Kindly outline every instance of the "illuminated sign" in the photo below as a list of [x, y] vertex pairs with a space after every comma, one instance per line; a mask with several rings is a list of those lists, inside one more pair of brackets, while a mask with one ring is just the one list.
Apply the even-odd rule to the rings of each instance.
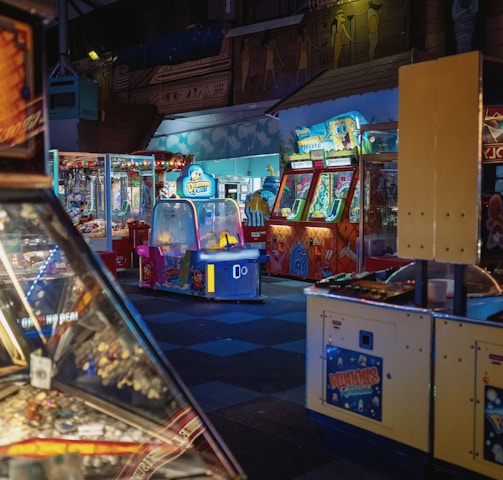
[[301, 169], [312, 168], [313, 165], [312, 161], [297, 161], [291, 163], [291, 168], [294, 169]]
[[352, 150], [360, 146], [360, 126], [367, 123], [364, 117], [357, 111], [351, 111], [346, 113], [333, 117], [323, 123], [307, 126], [300, 127], [295, 129], [299, 153], [307, 153], [314, 152], [315, 158], [323, 158], [324, 152], [336, 152]]
[[177, 180], [177, 194], [182, 198], [198, 199], [215, 197], [217, 189], [217, 183], [216, 179], [205, 171], [201, 165], [197, 164], [192, 164], [184, 167], [179, 178]]
[[502, 142], [497, 144], [485, 145], [483, 148], [483, 156], [485, 160], [502, 160], [503, 158], [503, 146]]
[[344, 166], [351, 165], [352, 161], [351, 157], [340, 157], [338, 158], [330, 158], [325, 160], [325, 164], [327, 167]]
[[[79, 316], [78, 312], [74, 311], [69, 312], [65, 312], [53, 313], [38, 316], [36, 320], [41, 328], [49, 327], [53, 327], [56, 325], [61, 325], [68, 322], [74, 322], [78, 320]], [[33, 320], [29, 317], [23, 317], [18, 319], [17, 320], [18, 324], [25, 330], [29, 330], [35, 328]]]

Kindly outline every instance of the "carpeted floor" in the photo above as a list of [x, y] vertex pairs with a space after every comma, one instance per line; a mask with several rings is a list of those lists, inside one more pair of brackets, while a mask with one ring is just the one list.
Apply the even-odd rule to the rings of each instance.
[[377, 473], [365, 467], [363, 460], [358, 464], [326, 452], [322, 449], [317, 425], [308, 418], [304, 406], [305, 384], [305, 356], [306, 302], [303, 290], [309, 283], [269, 276], [262, 276], [262, 291], [268, 298], [264, 303], [244, 302], [217, 302], [191, 296], [139, 289], [134, 271], [119, 272], [119, 282], [125, 293], [147, 323], [154, 337], [179, 375], [209, 419], [250, 480], [385, 480], [389, 477]]

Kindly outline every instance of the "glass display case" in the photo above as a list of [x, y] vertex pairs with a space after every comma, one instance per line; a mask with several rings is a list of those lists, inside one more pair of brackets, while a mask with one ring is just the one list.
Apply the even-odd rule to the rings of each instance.
[[[106, 169], [106, 154], [90, 153], [60, 152], [56, 150], [51, 150], [49, 160], [49, 167], [54, 179], [54, 190], [76, 227], [84, 231], [89, 230], [90, 234], [105, 236], [106, 200], [105, 182], [107, 178]], [[91, 232], [90, 226], [94, 226]]]
[[60, 201], [53, 192], [51, 178], [42, 176], [4, 174], [0, 179], [0, 390], [0, 424], [3, 432], [0, 441], [0, 478], [11, 479], [31, 478], [120, 479], [140, 478], [163, 479], [183, 478], [242, 479], [245, 475], [151, 337], [147, 327], [120, 289], [113, 276], [104, 269], [100, 259], [77, 233]]
[[148, 224], [151, 224], [152, 216], [152, 211], [155, 199], [155, 159], [153, 155], [149, 156], [127, 155], [118, 155], [112, 154], [110, 157], [110, 164], [112, 221], [115, 227], [120, 228], [127, 228], [127, 224], [130, 219], [143, 221]]
[[359, 271], [372, 271], [398, 268], [411, 261], [397, 256], [398, 193], [398, 126], [396, 122], [389, 122], [380, 124], [369, 124], [361, 126], [362, 144], [361, 162], [363, 185], [362, 206], [363, 214], [361, 220]]

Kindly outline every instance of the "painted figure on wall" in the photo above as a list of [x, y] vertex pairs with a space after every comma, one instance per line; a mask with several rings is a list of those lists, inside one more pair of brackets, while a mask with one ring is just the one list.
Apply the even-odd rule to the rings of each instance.
[[369, 1], [369, 7], [367, 13], [367, 24], [369, 44], [369, 60], [373, 60], [375, 55], [375, 51], [378, 43], [379, 35], [379, 29], [380, 19], [378, 11], [383, 5], [383, 3], [380, 4]]
[[265, 67], [263, 85], [263, 89], [265, 90], [267, 85], [267, 81], [270, 76], [273, 81], [275, 88], [279, 87], [278, 86], [276, 78], [275, 63], [275, 59], [277, 58], [282, 66], [283, 64], [282, 58], [279, 53], [277, 40], [270, 30], [264, 32], [262, 40], [262, 45], [265, 49]]
[[336, 13], [331, 25], [331, 43], [334, 50], [333, 68], [337, 68], [340, 55], [342, 51], [343, 45], [343, 41], [342, 34], [349, 40], [351, 40], [351, 37], [348, 32], [345, 25], [346, 18], [343, 9], [339, 8]]
[[242, 92], [245, 92], [247, 79], [249, 71], [250, 61], [250, 53], [248, 43], [248, 37], [244, 36], [241, 39], [240, 51], [241, 57], [241, 88]]
[[299, 28], [297, 35], [297, 64], [296, 83], [298, 83], [300, 75], [302, 75], [304, 81], [307, 81], [309, 77], [309, 50], [312, 46], [317, 49], [317, 47], [311, 42], [308, 31], [306, 26], [302, 25]]
[[472, 40], [475, 27], [476, 17], [479, 5], [477, 0], [453, 0], [452, 7], [452, 18], [454, 25], [454, 32], [455, 36], [457, 53], [464, 53], [472, 50]]
[[297, 37], [297, 66], [296, 83], [298, 83], [300, 73], [304, 73], [304, 81], [308, 80], [307, 79], [308, 57], [308, 41], [306, 33], [305, 27], [301, 26], [299, 29]]

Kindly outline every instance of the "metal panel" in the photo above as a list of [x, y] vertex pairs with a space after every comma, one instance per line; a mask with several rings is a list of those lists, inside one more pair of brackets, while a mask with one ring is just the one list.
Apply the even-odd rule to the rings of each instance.
[[[497, 456], [501, 442], [501, 398], [503, 390], [502, 370], [503, 352], [503, 343], [497, 345], [493, 342], [503, 338], [503, 328], [500, 324], [473, 323], [454, 318], [435, 318], [436, 344], [434, 415], [434, 458], [494, 478], [503, 478], [503, 466], [501, 456]], [[499, 416], [496, 433], [487, 428], [486, 408], [490, 408]], [[488, 392], [494, 392], [494, 398], [491, 404], [493, 394]]]
[[397, 236], [397, 252], [400, 257], [411, 258], [432, 259], [434, 255], [435, 195], [436, 129], [435, 120], [437, 61], [431, 61], [403, 67], [399, 71], [399, 123], [398, 182], [398, 204], [399, 210]]
[[403, 257], [468, 264], [478, 264], [479, 250], [478, 246], [480, 199], [480, 167], [482, 108], [481, 56], [478, 51], [452, 56], [399, 68], [399, 131], [400, 135], [398, 197], [399, 212], [398, 231], [398, 254]]
[[438, 100], [437, 105], [437, 155], [435, 195], [436, 201], [435, 260], [455, 263], [474, 264], [478, 263], [479, 257], [478, 241], [479, 231], [481, 147], [482, 133], [482, 84], [481, 80], [482, 62], [481, 56], [477, 51], [466, 54], [447, 57], [437, 61]]
[[[425, 452], [429, 452], [429, 414], [431, 351], [430, 345], [431, 331], [431, 318], [427, 313], [416, 310], [391, 307], [381, 304], [350, 299], [345, 300], [330, 294], [323, 294], [314, 287], [305, 290], [307, 297], [307, 353], [306, 404], [308, 409], [345, 423], [405, 444]], [[381, 372], [380, 381], [372, 385], [364, 380], [358, 382], [358, 367], [375, 366]], [[356, 379], [352, 384], [350, 380], [347, 390], [343, 387], [327, 390], [330, 383], [330, 374], [335, 372], [347, 379]], [[372, 397], [365, 400], [361, 412], [353, 405], [358, 399], [359, 392]], [[376, 415], [366, 409], [369, 403], [382, 411]], [[336, 380], [333, 384], [341, 384]]]

